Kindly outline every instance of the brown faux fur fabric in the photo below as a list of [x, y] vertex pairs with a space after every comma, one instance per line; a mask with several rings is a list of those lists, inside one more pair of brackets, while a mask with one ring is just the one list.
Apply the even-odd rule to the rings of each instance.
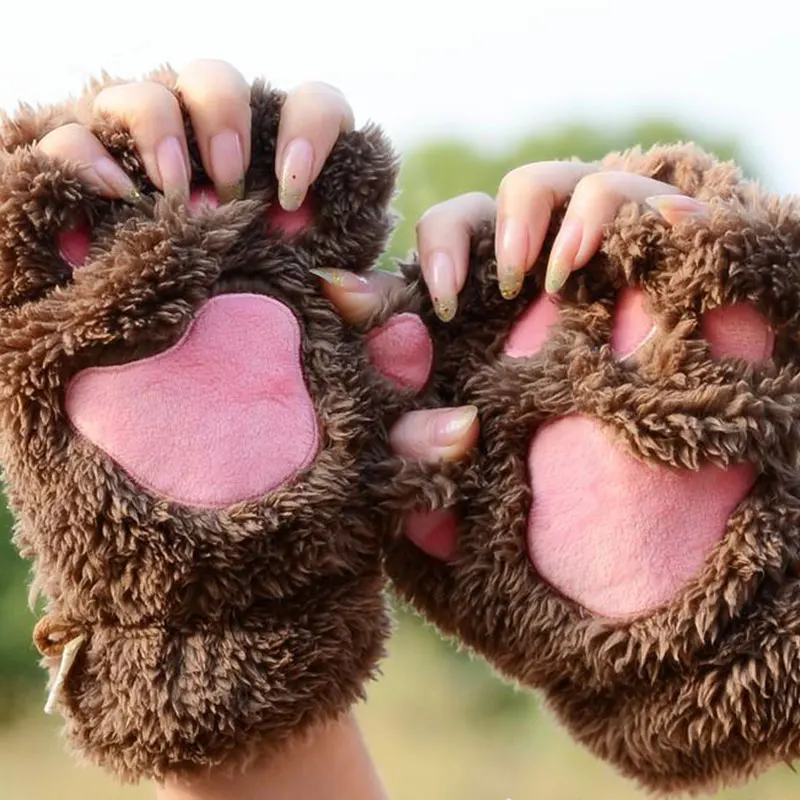
[[[800, 208], [747, 184], [730, 164], [719, 163], [692, 146], [675, 146], [610, 156], [609, 168], [631, 170], [675, 184], [687, 194], [713, 202], [710, 221], [689, 220], [672, 227], [651, 210], [626, 206], [608, 231], [600, 255], [571, 278], [560, 299], [561, 317], [538, 355], [513, 360], [502, 353], [508, 332], [542, 290], [548, 246], [517, 299], [504, 301], [497, 287], [492, 228], [480, 230], [473, 241], [471, 271], [453, 323], [439, 323], [422, 288], [423, 314], [437, 345], [432, 397], [441, 405], [473, 403], [480, 411], [481, 441], [467, 462], [429, 469], [394, 458], [387, 467], [385, 503], [399, 511], [455, 508], [460, 519], [457, 551], [447, 564], [427, 556], [402, 535], [399, 513], [387, 549], [387, 567], [398, 591], [440, 629], [484, 657], [506, 678], [543, 691], [549, 706], [579, 741], [646, 787], [659, 792], [702, 791], [745, 778], [800, 753], [800, 582], [797, 578], [800, 483], [797, 478], [800, 425]], [[708, 460], [722, 467], [749, 460], [759, 474], [753, 489], [730, 517], [724, 539], [707, 558], [703, 571], [665, 605], [622, 622], [600, 618], [551, 588], [533, 569], [526, 543], [527, 520], [533, 504], [526, 463], [530, 438], [543, 423], [575, 412], [602, 423], [628, 452], [647, 462], [691, 469]], [[707, 310], [740, 300], [753, 304], [770, 322], [776, 337], [773, 360], [753, 366], [735, 358], [712, 359], [698, 332], [698, 318]], [[632, 363], [618, 363], [609, 347], [612, 304], [625, 286], [643, 288], [661, 333]], [[411, 281], [419, 280], [417, 263], [405, 266]]]
[[[48, 159], [32, 147], [49, 129], [77, 116], [81, 102], [56, 109], [25, 109], [2, 130], [0, 158], [0, 437], [8, 496], [18, 521], [16, 542], [35, 567], [34, 593], [46, 596], [46, 616], [37, 630], [37, 642], [54, 677], [64, 645], [78, 635], [86, 638], [57, 698], [70, 745], [90, 761], [108, 767], [124, 780], [153, 778], [223, 763], [233, 766], [268, 753], [317, 724], [341, 714], [362, 696], [363, 684], [374, 676], [389, 628], [374, 500], [364, 476], [388, 453], [386, 431], [409, 397], [384, 381], [368, 363], [363, 344], [369, 330], [347, 327], [323, 295], [311, 268], [334, 267], [362, 271], [374, 265], [395, 222], [388, 208], [394, 192], [397, 159], [380, 131], [373, 127], [342, 136], [311, 193], [316, 218], [310, 228], [292, 238], [266, 226], [266, 209], [276, 201], [275, 144], [283, 95], [258, 82], [252, 89], [252, 159], [245, 200], [192, 216], [182, 204], [156, 197], [126, 131], [102, 122], [94, 131], [126, 168], [146, 199], [136, 207], [99, 198], [80, 179], [73, 165]], [[148, 491], [71, 426], [64, 409], [65, 387], [85, 367], [130, 363], [172, 347], [210, 297], [242, 292], [276, 298], [293, 312], [302, 329], [301, 362], [321, 430], [320, 450], [309, 467], [267, 496], [222, 509], [189, 508]], [[73, 273], [59, 256], [54, 236], [83, 215], [92, 224], [93, 238], [88, 262]], [[207, 183], [188, 122], [195, 180]], [[380, 323], [405, 302], [400, 292], [373, 323]]]

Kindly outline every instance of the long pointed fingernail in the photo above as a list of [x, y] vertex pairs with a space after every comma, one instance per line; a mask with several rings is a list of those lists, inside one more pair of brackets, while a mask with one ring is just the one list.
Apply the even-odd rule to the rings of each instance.
[[582, 225], [580, 221], [575, 219], [565, 219], [560, 229], [552, 248], [545, 278], [545, 289], [548, 294], [557, 293], [566, 283], [571, 273], [576, 255], [580, 248], [582, 236]]
[[295, 139], [288, 144], [284, 152], [283, 161], [279, 178], [279, 204], [287, 211], [296, 211], [302, 204], [310, 185], [314, 159], [314, 152], [311, 143], [304, 139]]
[[112, 195], [118, 196], [127, 202], [135, 204], [141, 201], [142, 197], [129, 177], [111, 158], [102, 157], [93, 162], [92, 167], [99, 178], [108, 188]]
[[367, 321], [381, 306], [381, 296], [367, 279], [346, 270], [327, 268], [311, 269], [310, 272], [320, 278], [335, 291], [326, 292], [328, 298], [336, 307], [342, 318], [351, 323], [357, 324]]
[[186, 198], [189, 196], [190, 180], [189, 170], [181, 144], [175, 136], [168, 136], [160, 142], [156, 150], [156, 161], [164, 193], [174, 193]]
[[457, 294], [455, 266], [453, 260], [448, 252], [439, 250], [431, 254], [429, 261], [429, 272], [427, 280], [428, 288], [432, 297], [435, 312], [442, 322], [449, 322], [454, 318], [457, 308]]
[[523, 284], [528, 254], [528, 230], [525, 224], [515, 218], [507, 218], [500, 223], [500, 233], [497, 244], [497, 255], [499, 288], [502, 296], [509, 300], [517, 296], [521, 290]]
[[370, 293], [374, 291], [369, 281], [357, 274], [346, 270], [331, 268], [320, 268], [308, 270], [313, 274], [330, 284], [346, 292], [359, 294]]
[[244, 197], [245, 189], [245, 169], [243, 148], [239, 134], [232, 130], [227, 130], [213, 136], [209, 143], [209, 156], [212, 175], [220, 202], [224, 203], [234, 200], [240, 200]]
[[469, 405], [459, 408], [440, 412], [434, 422], [433, 427], [431, 444], [440, 447], [447, 447], [457, 444], [465, 435], [473, 425], [478, 415], [478, 410], [475, 406]]
[[684, 195], [660, 195], [647, 198], [645, 202], [671, 224], [675, 224], [683, 220], [694, 217], [703, 217], [708, 215], [708, 205], [695, 200]]

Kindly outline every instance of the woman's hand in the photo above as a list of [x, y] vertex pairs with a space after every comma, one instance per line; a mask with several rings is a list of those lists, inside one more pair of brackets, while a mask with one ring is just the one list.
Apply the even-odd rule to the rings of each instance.
[[[576, 162], [539, 162], [515, 169], [502, 180], [496, 199], [480, 193], [462, 195], [430, 208], [417, 224], [417, 242], [423, 275], [438, 315], [445, 323], [453, 318], [467, 274], [470, 237], [478, 226], [496, 218], [496, 251], [500, 291], [506, 299], [517, 296], [524, 276], [538, 259], [553, 212], [570, 200], [547, 265], [546, 290], [554, 294], [563, 286], [572, 271], [583, 268], [600, 248], [604, 226], [612, 221], [622, 205], [629, 201], [647, 202], [671, 224], [688, 215], [705, 214], [706, 206], [678, 193], [676, 187], [631, 173], [599, 171], [595, 166]], [[391, 433], [391, 444], [398, 455], [433, 462], [462, 459], [478, 438], [477, 410], [469, 405], [463, 408], [413, 411], [400, 420]], [[332, 274], [325, 291], [345, 319], [356, 322], [368, 317], [380, 303], [380, 296], [393, 277], [378, 273], [364, 278]], [[446, 560], [455, 547], [456, 522], [448, 511], [413, 515], [406, 524], [407, 536], [430, 555]]]
[[319, 727], [303, 739], [292, 743], [277, 757], [264, 764], [255, 763], [244, 773], [217, 771], [213, 773], [200, 773], [191, 778], [171, 779], [157, 789], [156, 800], [274, 800], [306, 800], [310, 798], [325, 798], [329, 800], [388, 800], [353, 715], [349, 714], [341, 719]]
[[621, 205], [629, 201], [645, 202], [649, 197], [669, 211], [690, 208], [693, 201], [679, 195], [678, 190], [667, 184], [631, 173], [599, 171], [596, 166], [579, 162], [537, 162], [520, 167], [508, 173], [501, 182], [496, 199], [479, 193], [464, 195], [433, 207], [425, 213], [418, 224], [417, 235], [423, 273], [440, 315], [446, 321], [453, 316], [467, 273], [469, 240], [476, 226], [496, 217], [496, 253], [500, 291], [509, 300], [520, 292], [524, 276], [539, 257], [553, 212], [564, 206], [571, 195], [562, 224], [551, 251], [546, 276], [546, 290], [553, 294], [563, 286], [572, 271], [584, 267], [600, 247], [604, 226], [613, 220]]
[[[178, 74], [173, 87], [159, 80], [126, 83], [102, 89], [95, 97], [88, 112], [87, 125], [93, 118], [114, 117], [128, 126], [151, 182], [162, 192], [188, 196], [191, 182], [187, 142], [177, 94], [181, 97], [192, 122], [204, 166], [222, 202], [243, 197], [245, 173], [250, 163], [251, 139], [250, 85], [233, 66], [221, 61], [204, 60], [193, 62]], [[279, 201], [284, 209], [292, 212], [300, 206], [311, 183], [316, 179], [340, 132], [352, 130], [354, 122], [351, 108], [339, 90], [322, 83], [306, 83], [290, 93], [282, 110], [277, 146], [276, 173], [279, 183]], [[134, 184], [86, 126], [73, 123], [55, 129], [44, 137], [38, 145], [43, 152], [82, 164], [84, 178], [106, 197], [130, 200], [135, 193]]]

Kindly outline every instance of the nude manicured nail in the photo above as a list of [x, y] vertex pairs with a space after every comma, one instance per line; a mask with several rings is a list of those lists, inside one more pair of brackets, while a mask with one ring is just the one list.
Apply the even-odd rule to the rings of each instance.
[[156, 150], [156, 161], [164, 193], [175, 193], [188, 199], [190, 184], [190, 177], [183, 150], [177, 137], [169, 136], [160, 142]]
[[311, 272], [337, 291], [326, 292], [329, 300], [333, 303], [344, 320], [354, 324], [359, 324], [370, 319], [381, 306], [381, 298], [371, 283], [365, 278], [347, 270], [329, 268], [311, 269]]
[[231, 129], [220, 133], [211, 138], [209, 145], [209, 151], [210, 165], [213, 172], [212, 177], [214, 181], [220, 201], [224, 203], [233, 200], [239, 200], [244, 197], [245, 189], [245, 169], [243, 148], [240, 135]]
[[645, 202], [672, 225], [689, 218], [707, 216], [708, 212], [707, 205], [684, 195], [660, 195], [647, 198]]
[[432, 437], [432, 444], [441, 447], [447, 447], [457, 444], [469, 430], [477, 418], [478, 410], [475, 406], [470, 406], [444, 411], [438, 414], [433, 424]]
[[552, 247], [545, 280], [545, 289], [547, 293], [554, 294], [562, 288], [568, 279], [572, 271], [576, 256], [580, 248], [583, 228], [582, 223], [575, 219], [567, 219], [563, 223]]
[[499, 288], [502, 295], [505, 299], [512, 299], [518, 295], [523, 284], [528, 255], [528, 228], [522, 221], [512, 218], [508, 218], [501, 221], [497, 255]]
[[91, 165], [99, 178], [108, 188], [112, 195], [118, 196], [127, 202], [136, 203], [141, 200], [141, 195], [128, 175], [111, 158], [101, 157]]
[[328, 268], [321, 268], [319, 269], [311, 269], [310, 272], [319, 277], [328, 283], [350, 293], [364, 294], [374, 292], [371, 284], [364, 278], [354, 273], [347, 270]]
[[435, 312], [442, 322], [449, 322], [454, 318], [457, 308], [457, 294], [455, 265], [449, 253], [445, 251], [436, 251], [430, 255], [429, 263], [428, 288], [432, 297]]
[[295, 139], [288, 144], [284, 152], [282, 165], [279, 178], [279, 204], [287, 211], [295, 211], [300, 208], [310, 186], [314, 159], [314, 153], [312, 145], [306, 139]]

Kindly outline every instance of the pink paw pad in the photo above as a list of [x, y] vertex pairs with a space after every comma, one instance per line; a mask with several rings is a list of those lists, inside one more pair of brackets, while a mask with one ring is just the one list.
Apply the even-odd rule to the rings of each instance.
[[[537, 572], [557, 590], [594, 613], [612, 618], [645, 612], [669, 602], [701, 570], [710, 552], [722, 538], [730, 515], [749, 493], [755, 481], [755, 470], [747, 463], [724, 470], [708, 463], [695, 472], [642, 462], [614, 442], [609, 432], [598, 422], [575, 415], [551, 421], [538, 430], [529, 447], [528, 465], [533, 497], [528, 526], [529, 555]], [[755, 362], [770, 357], [775, 339], [765, 319], [751, 306], [739, 304], [707, 313], [700, 324], [714, 358], [733, 356]], [[615, 313], [612, 347], [621, 359], [634, 354], [650, 337], [655, 328], [645, 309], [640, 291], [623, 293]]]
[[135, 481], [158, 495], [181, 504], [198, 507], [223, 507], [262, 496], [277, 488], [311, 464], [319, 449], [318, 423], [313, 403], [306, 387], [300, 357], [300, 327], [292, 312], [278, 300], [260, 295], [234, 294], [215, 296], [203, 306], [183, 337], [173, 347], [152, 357], [119, 366], [89, 368], [78, 373], [66, 388], [65, 409], [74, 428], [127, 472]]
[[603, 426], [582, 416], [564, 417], [540, 428], [529, 448], [528, 466], [533, 492], [533, 503], [528, 525], [529, 554], [536, 571], [557, 590], [596, 614], [619, 618], [648, 610], [670, 601], [685, 583], [698, 573], [709, 553], [723, 536], [728, 517], [751, 490], [756, 475], [750, 465], [738, 465], [726, 470], [705, 464], [698, 472], [656, 466], [642, 462], [615, 444]]

